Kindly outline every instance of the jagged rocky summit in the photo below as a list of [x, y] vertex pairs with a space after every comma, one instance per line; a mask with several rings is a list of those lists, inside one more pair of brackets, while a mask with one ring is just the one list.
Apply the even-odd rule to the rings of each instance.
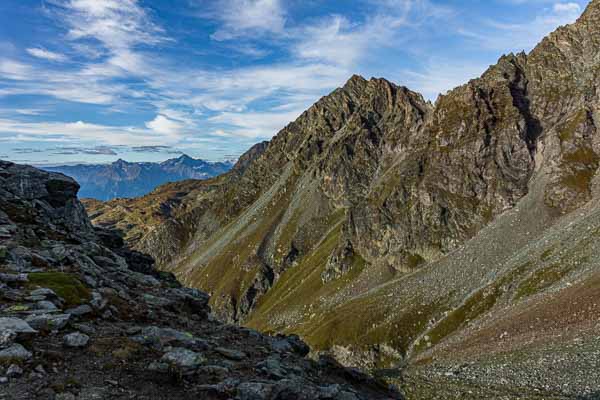
[[402, 370], [413, 398], [451, 398], [461, 392], [463, 398], [500, 398], [516, 393], [529, 398], [590, 398], [600, 392], [598, 364], [599, 274], [600, 190], [598, 172], [600, 153], [600, 0], [593, 0], [576, 23], [557, 29], [528, 54], [505, 55], [482, 75], [440, 97], [432, 105], [419, 94], [382, 79], [351, 78], [344, 86], [325, 96], [266, 143], [257, 144], [229, 173], [207, 181], [165, 185], [143, 198], [87, 205], [96, 225], [122, 228], [130, 245], [154, 256], [160, 269], [173, 272], [188, 285], [209, 291], [213, 310], [223, 318], [262, 330], [300, 334], [314, 349], [330, 352], [344, 363], [383, 371], [386, 376]]
[[44, 172], [31, 167], [0, 161], [0, 398], [8, 400], [54, 399], [58, 400], [119, 399], [345, 399], [400, 399], [399, 393], [355, 370], [345, 369], [331, 359], [323, 358], [316, 361], [306, 358], [310, 348], [296, 336], [265, 336], [253, 330], [218, 322], [210, 313], [208, 295], [195, 289], [183, 288], [172, 274], [155, 270], [152, 257], [127, 249], [118, 233], [93, 227], [76, 195], [79, 187], [75, 181], [61, 174]]

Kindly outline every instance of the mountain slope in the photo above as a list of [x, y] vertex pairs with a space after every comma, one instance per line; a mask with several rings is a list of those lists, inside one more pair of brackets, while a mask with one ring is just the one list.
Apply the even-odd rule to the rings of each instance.
[[[267, 331], [298, 332], [317, 349], [333, 351], [344, 362], [373, 368], [406, 365], [418, 398], [428, 398], [427, 382], [445, 379], [449, 367], [466, 361], [474, 363], [467, 377], [457, 374], [456, 379], [488, 394], [500, 387], [531, 391], [534, 386], [547, 396], [591, 395], [600, 385], [592, 366], [597, 360], [598, 341], [590, 333], [600, 317], [598, 305], [592, 301], [600, 252], [596, 242], [600, 131], [600, 1], [594, 0], [575, 24], [560, 28], [540, 43], [530, 54], [506, 55], [480, 77], [440, 97], [435, 104], [426, 103], [419, 94], [381, 79], [351, 78], [344, 87], [323, 98], [279, 133], [241, 169], [180, 195], [178, 208], [165, 219], [191, 229], [176, 245], [165, 244], [168, 229], [140, 224], [132, 244], [158, 256], [160, 267], [173, 272], [186, 283], [212, 292], [211, 303], [219, 315]], [[553, 306], [582, 301], [587, 312], [575, 320], [564, 312], [549, 313]], [[135, 200], [118, 217], [126, 222], [152, 199]], [[580, 367], [575, 371], [589, 380], [571, 376], [569, 370], [549, 369], [559, 359]], [[533, 364], [516, 362], [513, 376], [497, 368], [509, 358], [528, 360]], [[117, 203], [106, 203], [95, 221], [115, 224], [104, 217], [115, 211]], [[535, 327], [536, 341], [510, 322], [514, 319]], [[568, 327], [579, 342], [574, 348], [554, 327]], [[485, 369], [497, 371], [503, 383], [485, 380]], [[578, 347], [597, 350], [587, 360], [578, 353]], [[529, 305], [547, 317], [540, 324]]]
[[214, 400], [227, 398], [272, 400], [279, 399], [365, 399], [401, 399], [399, 392], [359, 372], [346, 369], [323, 357], [318, 362], [305, 358], [310, 349], [296, 337], [269, 337], [252, 330], [224, 324], [211, 316], [206, 293], [182, 287], [171, 274], [155, 271], [152, 258], [128, 249], [114, 232], [93, 228], [76, 196], [79, 187], [75, 181], [63, 175], [0, 161], [0, 345], [0, 398], [21, 399], [201, 399]]
[[110, 164], [86, 165], [88, 164], [45, 167], [47, 171], [63, 173], [76, 179], [81, 186], [80, 197], [91, 198], [101, 200], [109, 200], [115, 198], [127, 198], [145, 195], [162, 184], [189, 179], [207, 179], [226, 172], [233, 166], [227, 162], [219, 162], [213, 163], [183, 155], [178, 158], [169, 160], [159, 163], [144, 162], [144, 163], [127, 162], [121, 159]]

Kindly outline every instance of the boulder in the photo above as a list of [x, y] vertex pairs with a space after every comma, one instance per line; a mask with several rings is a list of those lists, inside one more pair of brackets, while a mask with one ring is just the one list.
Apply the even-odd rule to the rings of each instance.
[[272, 385], [266, 383], [258, 382], [243, 382], [237, 386], [237, 395], [240, 400], [264, 400], [269, 399], [272, 391]]
[[162, 363], [166, 363], [170, 365], [179, 369], [186, 370], [194, 369], [205, 363], [206, 360], [205, 357], [198, 353], [184, 348], [173, 348], [173, 349], [164, 354], [161, 360]]
[[84, 347], [88, 344], [90, 338], [86, 335], [79, 332], [74, 332], [64, 336], [63, 341], [64, 345], [67, 347], [77, 348]]
[[10, 378], [15, 378], [20, 376], [23, 374], [23, 370], [18, 365], [14, 364], [13, 364], [7, 369], [6, 374], [6, 376]]
[[166, 346], [182, 347], [194, 350], [205, 350], [208, 346], [205, 341], [197, 338], [191, 334], [186, 332], [182, 332], [171, 328], [162, 328], [153, 326], [143, 328], [140, 333], [132, 337], [133, 340], [141, 344], [151, 346], [157, 349], [161, 349]]
[[17, 334], [32, 334], [37, 332], [24, 320], [18, 318], [8, 317], [0, 318], [0, 332], [7, 330], [13, 331]]
[[15, 343], [9, 347], [5, 349], [0, 351], [0, 361], [5, 363], [10, 362], [20, 362], [28, 360], [32, 357], [32, 353], [25, 349], [21, 344]]
[[229, 360], [239, 361], [244, 360], [248, 356], [243, 352], [231, 349], [220, 347], [215, 349], [216, 353], [217, 352], [226, 358], [231, 359]]
[[46, 331], [59, 330], [64, 328], [70, 319], [71, 315], [69, 314], [40, 314], [38, 315], [31, 315], [26, 319], [29, 324], [37, 330]]
[[58, 308], [55, 304], [50, 301], [45, 300], [41, 300], [36, 303], [36, 308], [40, 310], [54, 311], [58, 310]]
[[75, 316], [81, 316], [92, 313], [93, 311], [92, 307], [86, 304], [69, 309], [64, 312], [66, 313]]
[[13, 344], [17, 337], [17, 333], [15, 331], [8, 329], [4, 329], [6, 330], [0, 330], [0, 349], [2, 349], [7, 347]]

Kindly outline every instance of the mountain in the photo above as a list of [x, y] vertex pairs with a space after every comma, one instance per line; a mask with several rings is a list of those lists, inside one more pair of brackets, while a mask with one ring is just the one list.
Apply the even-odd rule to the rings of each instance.
[[339, 400], [400, 399], [400, 393], [357, 371], [343, 368], [330, 359], [321, 358], [318, 362], [305, 357], [310, 349], [296, 336], [266, 336], [252, 330], [218, 322], [210, 313], [207, 294], [197, 290], [182, 287], [171, 274], [154, 270], [152, 258], [126, 248], [121, 238], [114, 232], [93, 227], [76, 195], [79, 187], [75, 181], [63, 175], [0, 161], [0, 373], [1, 397], [11, 399], [208, 399], [335, 399]]
[[600, 342], [598, 338], [600, 236], [600, 0], [593, 0], [576, 23], [557, 29], [529, 53], [505, 55], [482, 75], [440, 97], [433, 105], [419, 94], [382, 79], [352, 78], [341, 88], [324, 97], [268, 142], [257, 145], [228, 173], [211, 180], [162, 186], [146, 197], [88, 205], [94, 224], [122, 229], [129, 244], [156, 257], [160, 269], [173, 272], [184, 284], [209, 291], [213, 310], [222, 318], [268, 332], [297, 333], [316, 350], [332, 354], [343, 364], [368, 368], [405, 387], [408, 398], [572, 398], [593, 399], [600, 395]]
[[193, 159], [185, 154], [175, 159], [170, 159], [160, 163], [140, 162], [127, 162], [121, 159], [110, 164], [86, 164], [44, 167], [46, 171], [62, 173], [75, 179], [81, 186], [80, 197], [102, 200], [108, 200], [116, 198], [127, 198], [145, 195], [162, 184], [189, 179], [207, 179], [226, 172], [234, 165], [229, 162], [209, 162], [198, 159]]

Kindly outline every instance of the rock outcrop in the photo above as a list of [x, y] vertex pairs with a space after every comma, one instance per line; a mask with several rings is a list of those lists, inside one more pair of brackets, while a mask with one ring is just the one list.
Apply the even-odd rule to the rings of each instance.
[[128, 249], [116, 233], [100, 228], [94, 229], [76, 195], [79, 187], [75, 181], [61, 174], [44, 172], [31, 167], [0, 162], [0, 275], [0, 397], [10, 399], [114, 399], [118, 398], [179, 399], [381, 399], [400, 398], [400, 394], [375, 380], [355, 371], [345, 369], [326, 357], [316, 361], [306, 358], [308, 347], [296, 337], [265, 336], [255, 331], [218, 322], [210, 313], [208, 295], [195, 289], [183, 288], [171, 274], [154, 270], [152, 258]]

